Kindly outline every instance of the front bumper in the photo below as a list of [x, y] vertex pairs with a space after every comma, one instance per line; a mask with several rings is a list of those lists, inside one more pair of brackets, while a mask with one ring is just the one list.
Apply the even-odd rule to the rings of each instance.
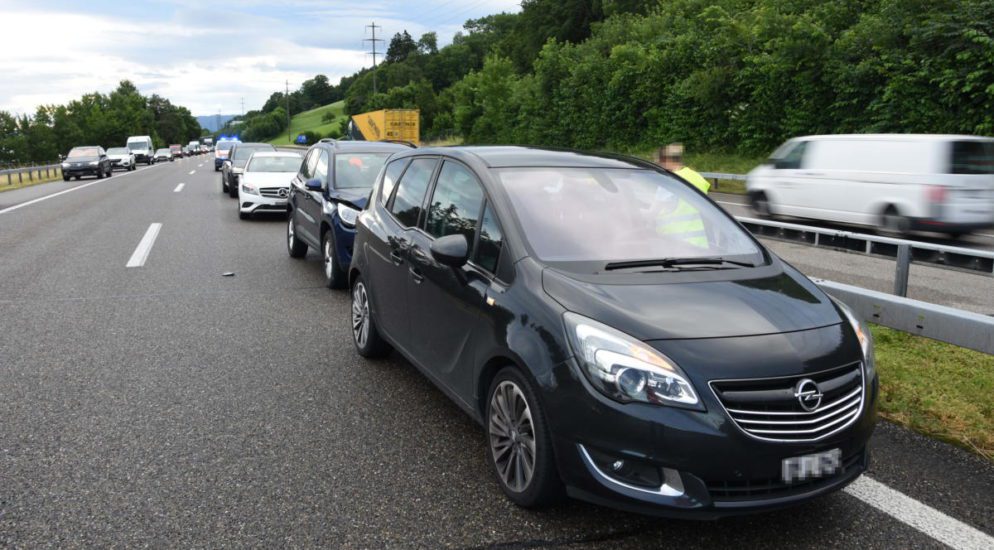
[[[706, 388], [697, 388], [706, 411], [636, 403], [623, 404], [607, 398], [590, 385], [572, 358], [556, 368], [557, 389], [546, 395], [558, 469], [569, 496], [626, 511], [665, 517], [708, 519], [785, 508], [840, 489], [865, 472], [869, 463], [867, 444], [875, 425], [876, 378], [867, 383], [863, 410], [850, 427], [816, 442], [773, 442], [758, 440], [744, 433], [730, 418], [715, 397], [706, 393]], [[841, 468], [831, 476], [786, 484], [781, 481], [782, 459], [838, 448], [841, 453]], [[660, 484], [643, 487], [613, 476], [608, 465], [615, 460], [658, 471]]]
[[131, 167], [131, 162], [128, 160], [110, 160], [112, 169], [117, 168], [123, 168], [127, 169]]
[[242, 213], [287, 213], [287, 198], [273, 197], [264, 196], [246, 193], [239, 188], [239, 208]]
[[89, 175], [96, 175], [102, 171], [99, 165], [97, 166], [69, 167], [63, 167], [62, 170], [63, 175], [71, 177]]

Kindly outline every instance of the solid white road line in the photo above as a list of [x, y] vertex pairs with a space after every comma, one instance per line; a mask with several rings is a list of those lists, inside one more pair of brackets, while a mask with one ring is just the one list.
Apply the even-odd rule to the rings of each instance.
[[189, 175], [191, 175], [195, 174], [195, 170], [191, 170], [189, 173]]
[[118, 175], [110, 178], [100, 179], [65, 190], [28, 201], [0, 210], [0, 215], [55, 197], [75, 191], [99, 183], [111, 181], [115, 181], [120, 178], [127, 177], [138, 173], [150, 167], [144, 167], [132, 172]]
[[174, 192], [178, 193], [179, 192], [184, 188], [185, 184], [186, 183], [179, 183], [175, 189], [174, 188]]
[[142, 267], [145, 263], [162, 226], [162, 223], [152, 223], [146, 232], [128, 261], [125, 267]]
[[988, 550], [994, 547], [994, 538], [980, 531], [864, 475], [843, 490], [847, 493], [929, 536], [957, 550]]

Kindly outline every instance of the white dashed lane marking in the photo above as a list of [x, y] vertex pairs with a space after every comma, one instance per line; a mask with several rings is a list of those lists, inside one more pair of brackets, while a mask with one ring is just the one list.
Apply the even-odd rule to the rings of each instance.
[[162, 223], [152, 223], [142, 238], [137, 247], [128, 261], [125, 267], [142, 267], [145, 263], [162, 226]]

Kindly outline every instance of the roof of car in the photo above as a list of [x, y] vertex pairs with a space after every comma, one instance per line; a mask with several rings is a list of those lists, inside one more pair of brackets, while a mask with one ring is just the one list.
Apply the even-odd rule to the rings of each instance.
[[478, 158], [490, 168], [526, 167], [574, 167], [597, 168], [648, 168], [648, 163], [632, 158], [617, 155], [586, 153], [577, 151], [518, 146], [458, 146], [454, 147], [439, 147], [418, 149], [420, 153], [460, 154], [469, 154]]
[[969, 140], [990, 141], [990, 137], [966, 135], [948, 134], [904, 134], [896, 133], [894, 134], [839, 134], [799, 136], [793, 139], [816, 140], [870, 140], [875, 141], [879, 140], [892, 141], [918, 141], [941, 140]]
[[253, 154], [253, 157], [259, 158], [272, 157], [291, 157], [299, 159], [301, 158], [301, 154], [293, 151], [261, 151]]
[[401, 143], [381, 141], [343, 140], [331, 140], [329, 141], [322, 141], [314, 145], [314, 147], [320, 147], [334, 151], [347, 152], [394, 152], [411, 150], [410, 146]]

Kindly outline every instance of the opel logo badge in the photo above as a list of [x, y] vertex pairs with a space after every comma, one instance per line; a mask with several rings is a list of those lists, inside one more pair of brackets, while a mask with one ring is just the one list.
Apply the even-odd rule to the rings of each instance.
[[289, 190], [285, 188], [280, 188], [277, 193], [278, 196], [282, 198], [287, 198], [289, 194]]
[[815, 382], [810, 379], [802, 379], [796, 385], [794, 391], [794, 395], [797, 399], [802, 409], [808, 412], [812, 412], [820, 406], [823, 395]]

